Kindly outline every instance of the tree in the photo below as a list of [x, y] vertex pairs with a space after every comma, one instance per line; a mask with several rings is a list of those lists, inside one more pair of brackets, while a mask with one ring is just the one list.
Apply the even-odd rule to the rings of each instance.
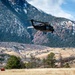
[[67, 62], [64, 66], [64, 68], [70, 68], [69, 62], [68, 64]]
[[32, 68], [32, 66], [31, 62], [27, 62], [26, 64], [25, 62], [25, 67], [28, 68]]
[[44, 58], [43, 61], [43, 65], [45, 69], [46, 66], [46, 59]]
[[6, 67], [8, 69], [17, 69], [24, 68], [24, 65], [20, 58], [12, 55], [12, 57], [11, 55], [7, 62]]
[[25, 63], [25, 67], [28, 68], [36, 68], [40, 67], [41, 63], [41, 60], [39, 58], [35, 58], [35, 57], [31, 55], [30, 61]]
[[55, 54], [51, 52], [52, 53], [48, 54], [46, 61], [47, 65], [47, 67], [54, 68], [55, 66], [55, 60], [56, 62], [54, 55], [55, 57]]

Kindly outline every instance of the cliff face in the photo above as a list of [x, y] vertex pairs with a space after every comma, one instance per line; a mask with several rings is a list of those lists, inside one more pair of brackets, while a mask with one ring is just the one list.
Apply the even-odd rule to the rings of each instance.
[[[31, 5], [25, 0], [0, 0], [0, 11], [1, 9], [0, 14], [0, 41], [4, 41], [5, 43], [5, 41], [10, 42], [8, 41], [13, 42], [11, 41], [16, 42], [29, 43], [40, 44], [49, 46], [58, 47], [66, 46], [68, 47], [72, 46], [70, 47], [75, 47], [75, 22], [74, 22], [70, 20], [65, 18], [61, 18], [55, 17], [51, 15], [47, 14], [44, 12], [38, 9]], [[46, 34], [43, 32], [38, 31], [34, 29], [27, 29], [28, 26], [31, 26], [31, 24], [29, 20], [32, 19], [32, 18], [36, 20], [47, 22], [48, 22], [53, 26], [55, 31], [54, 32], [53, 34], [49, 32], [46, 33]]]

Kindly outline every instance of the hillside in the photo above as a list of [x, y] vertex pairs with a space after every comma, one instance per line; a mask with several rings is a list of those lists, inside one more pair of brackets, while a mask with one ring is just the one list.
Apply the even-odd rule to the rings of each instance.
[[[1, 9], [0, 14], [0, 41], [3, 42], [17, 42], [29, 44], [35, 44], [40, 45], [38, 44], [52, 47], [75, 47], [75, 22], [65, 18], [57, 17], [50, 15], [52, 14], [47, 14], [41, 10], [40, 10], [36, 8], [30, 4], [25, 0], [17, 0], [19, 1], [13, 0], [0, 0], [0, 11]], [[39, 21], [49, 22], [54, 28], [54, 32], [53, 34], [49, 32], [46, 33], [46, 34], [43, 32], [37, 31], [34, 29], [27, 29], [28, 26], [31, 26], [31, 24], [29, 20], [32, 19], [32, 18]]]
[[25, 60], [25, 58], [30, 58], [31, 56], [35, 56], [34, 57], [42, 59], [47, 57], [48, 54], [52, 52], [54, 53], [57, 60], [61, 59], [60, 58], [60, 53], [63, 59], [64, 58], [75, 57], [75, 48], [56, 48], [43, 46], [39, 45], [27, 44], [20, 43], [10, 42], [11, 43], [7, 42], [1, 42], [0, 45], [0, 54], [6, 54], [18, 56], [22, 58], [24, 62]]

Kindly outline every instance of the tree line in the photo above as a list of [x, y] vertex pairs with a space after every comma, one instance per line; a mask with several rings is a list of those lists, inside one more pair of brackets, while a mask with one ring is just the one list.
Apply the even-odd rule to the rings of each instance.
[[[8, 57], [8, 60], [6, 64], [5, 68], [10, 69], [16, 69], [29, 68], [57, 68], [56, 62], [55, 55], [54, 53], [50, 53], [50, 55], [49, 53], [46, 59], [45, 58], [41, 60], [42, 59], [36, 58], [33, 56], [32, 55], [29, 62], [25, 62], [25, 63], [20, 59], [22, 58], [17, 57], [12, 55], [12, 57], [11, 55], [9, 59]], [[59, 67], [71, 68], [70, 67], [70, 65], [67, 63], [62, 66]]]

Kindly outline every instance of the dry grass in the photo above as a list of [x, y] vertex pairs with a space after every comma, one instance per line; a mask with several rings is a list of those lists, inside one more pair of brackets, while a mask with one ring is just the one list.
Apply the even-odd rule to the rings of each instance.
[[18, 70], [20, 69], [15, 70], [15, 69], [12, 70], [0, 71], [0, 75], [75, 75], [75, 69], [74, 68], [66, 69], [50, 69], [44, 68], [46, 69], [22, 69]]

